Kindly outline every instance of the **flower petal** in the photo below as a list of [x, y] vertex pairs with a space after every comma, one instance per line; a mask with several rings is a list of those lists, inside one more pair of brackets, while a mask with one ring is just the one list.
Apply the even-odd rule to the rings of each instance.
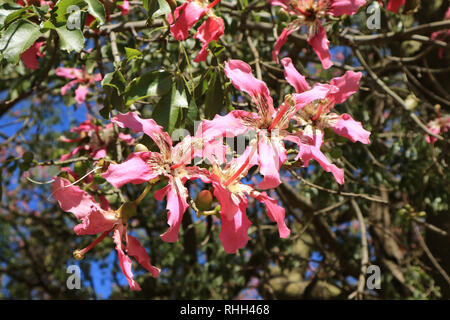
[[268, 217], [272, 221], [278, 223], [278, 228], [279, 234], [281, 238], [287, 238], [290, 234], [290, 230], [286, 225], [284, 220], [285, 218], [285, 210], [283, 207], [279, 206], [276, 200], [270, 197], [264, 191], [255, 198], [259, 201], [264, 203], [266, 207]]
[[195, 39], [199, 39], [202, 43], [202, 48], [199, 54], [194, 60], [194, 62], [200, 62], [206, 60], [208, 53], [208, 44], [214, 40], [218, 40], [220, 36], [224, 34], [224, 22], [222, 18], [216, 17], [209, 17], [198, 29], [197, 33], [194, 36]]
[[87, 94], [89, 90], [88, 91], [88, 86], [83, 85], [79, 85], [77, 89], [75, 91], [75, 99], [79, 105], [85, 101]]
[[260, 174], [264, 176], [263, 180], [259, 183], [258, 188], [261, 189], [266, 189], [275, 188], [281, 184], [280, 176], [280, 169], [282, 165], [286, 160], [286, 151], [283, 144], [280, 139], [271, 139], [266, 136], [268, 135], [260, 134], [258, 144], [258, 156], [259, 170]]
[[293, 32], [299, 28], [297, 28], [289, 27], [289, 26], [282, 30], [282, 32], [276, 42], [273, 50], [272, 53], [273, 60], [278, 63], [279, 63], [278, 55], [281, 49], [286, 42], [287, 41], [287, 37]]
[[[189, 29], [208, 11], [208, 9], [200, 5], [195, 1], [189, 1], [176, 8], [174, 14], [176, 19], [175, 23], [170, 26], [170, 30], [175, 39], [179, 40], [185, 40], [188, 36]], [[171, 24], [173, 20], [172, 16], [169, 21]]]
[[149, 152], [143, 151], [145, 152], [138, 152], [130, 154], [124, 162], [120, 164], [110, 164], [106, 172], [101, 175], [105, 179], [116, 188], [119, 188], [125, 184], [129, 183], [138, 184], [144, 183], [158, 177], [160, 173], [157, 171], [153, 171], [148, 162], [149, 158], [161, 157], [158, 153]]
[[400, 7], [404, 6], [406, 2], [406, 0], [391, 0], [388, 2], [387, 9], [388, 10], [392, 12], [397, 13], [399, 12]]
[[220, 212], [222, 225], [220, 235], [219, 233], [219, 238], [221, 241], [225, 251], [230, 254], [235, 252], [246, 245], [248, 241], [248, 230], [251, 224], [247, 217], [246, 213], [247, 201], [244, 196], [236, 207], [237, 209], [232, 216], [229, 212], [225, 212], [225, 208], [221, 206], [221, 210]]
[[104, 209], [92, 208], [89, 213], [85, 216], [81, 218], [82, 222], [74, 227], [74, 230], [77, 235], [92, 235], [111, 230], [118, 223], [118, 219], [115, 216], [113, 212], [102, 210]]
[[363, 73], [359, 72], [347, 71], [342, 77], [334, 78], [330, 81], [330, 85], [336, 86], [339, 90], [336, 92], [331, 94], [336, 104], [341, 103], [345, 101], [353, 94], [359, 89], [359, 83]]
[[[354, 15], [358, 11], [361, 6], [365, 5], [366, 1], [364, 0], [332, 0], [331, 7], [329, 12], [333, 15], [335, 16], [339, 16], [344, 14], [349, 15]], [[406, 1], [404, 0], [399, 0], [402, 1]]]
[[333, 64], [331, 61], [331, 57], [329, 49], [329, 41], [327, 38], [325, 30], [322, 26], [319, 26], [317, 32], [312, 38], [307, 40], [310, 45], [311, 45], [321, 61], [323, 69], [329, 69]]
[[163, 128], [156, 123], [153, 119], [143, 119], [139, 117], [135, 112], [129, 112], [125, 114], [119, 114], [111, 119], [112, 122], [117, 124], [120, 128], [128, 128], [137, 133], [142, 132], [146, 134], [153, 139], [160, 149], [162, 154], [166, 154], [170, 152], [172, 144], [172, 142], [169, 136], [166, 132], [163, 132]]
[[297, 93], [301, 93], [303, 92], [311, 89], [304, 76], [301, 75], [294, 66], [291, 59], [289, 58], [285, 58], [281, 60], [281, 62], [284, 68], [284, 74], [286, 79], [295, 89]]
[[145, 249], [138, 240], [134, 237], [128, 234], [127, 237], [128, 240], [127, 245], [127, 254], [133, 256], [138, 262], [140, 264], [151, 273], [154, 278], [158, 277], [160, 273], [160, 269], [153, 266], [152, 266], [150, 258], [147, 253]]
[[369, 137], [371, 133], [363, 128], [361, 122], [356, 121], [348, 114], [341, 114], [336, 124], [332, 127], [335, 133], [349, 139], [353, 142], [359, 141], [364, 144], [369, 144], [370, 142]]
[[133, 280], [134, 276], [132, 270], [132, 263], [129, 257], [125, 254], [123, 250], [122, 239], [123, 234], [122, 233], [121, 228], [117, 228], [114, 232], [113, 239], [116, 245], [116, 249], [118, 254], [119, 263], [120, 267], [128, 282], [131, 289], [140, 291], [141, 289], [138, 283]]
[[154, 195], [155, 199], [161, 202], [164, 196], [168, 197], [167, 198], [167, 203], [166, 207], [168, 211], [168, 219], [169, 229], [165, 233], [161, 235], [162, 240], [166, 242], [177, 242], [179, 229], [182, 221], [183, 216], [188, 206], [186, 199], [187, 199], [187, 190], [179, 179], [170, 177], [169, 185], [158, 191]]
[[225, 65], [224, 71], [227, 77], [232, 80], [233, 85], [239, 90], [248, 93], [252, 98], [254, 102], [258, 107], [260, 112], [264, 117], [268, 116], [269, 118], [274, 112], [273, 101], [270, 95], [269, 89], [263, 81], [259, 80], [253, 76], [251, 68], [248, 64], [240, 60], [229, 60]]
[[64, 211], [73, 213], [78, 219], [81, 219], [90, 213], [94, 209], [101, 210], [100, 206], [94, 199], [94, 198], [85, 191], [81, 190], [78, 186], [72, 185], [67, 179], [56, 177], [54, 182], [52, 184], [52, 194], [53, 198], [57, 200], [62, 210]]

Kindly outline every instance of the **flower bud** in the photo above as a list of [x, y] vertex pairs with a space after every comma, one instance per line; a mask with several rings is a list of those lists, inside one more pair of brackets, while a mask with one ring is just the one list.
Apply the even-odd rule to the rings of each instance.
[[149, 151], [147, 147], [145, 145], [141, 144], [136, 144], [134, 150], [134, 152], [138, 152]]
[[198, 209], [202, 211], [206, 211], [210, 209], [213, 199], [213, 197], [210, 191], [208, 190], [201, 190], [203, 191], [199, 192], [196, 198], [195, 203]]

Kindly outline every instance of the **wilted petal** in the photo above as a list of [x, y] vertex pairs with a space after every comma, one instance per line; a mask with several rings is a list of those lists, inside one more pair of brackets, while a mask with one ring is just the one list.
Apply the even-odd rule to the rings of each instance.
[[129, 257], [125, 254], [123, 250], [122, 239], [122, 233], [121, 228], [116, 228], [118, 229], [114, 230], [113, 239], [116, 245], [116, 248], [118, 255], [119, 262], [121, 269], [127, 280], [131, 289], [140, 291], [141, 289], [139, 285], [133, 280], [134, 276], [132, 270], [132, 263]]
[[336, 104], [342, 103], [346, 100], [359, 89], [359, 83], [363, 73], [359, 72], [347, 71], [342, 77], [334, 78], [330, 81], [330, 85], [336, 86], [339, 90], [331, 94]]
[[364, 144], [369, 144], [370, 142], [369, 137], [371, 133], [363, 128], [361, 122], [356, 121], [348, 114], [342, 114], [339, 118], [335, 125], [332, 127], [335, 133], [349, 139], [353, 142], [359, 141]]
[[127, 235], [128, 242], [127, 243], [127, 254], [133, 256], [138, 262], [140, 264], [151, 273], [154, 278], [158, 277], [160, 272], [160, 269], [153, 266], [152, 266], [150, 258], [147, 253], [145, 249], [136, 238], [130, 235]]
[[139, 152], [130, 154], [124, 162], [120, 164], [110, 164], [106, 172], [101, 175], [105, 179], [116, 188], [119, 188], [123, 185], [128, 183], [139, 184], [152, 180], [159, 176], [159, 171], [153, 171], [149, 165], [148, 160], [159, 156], [159, 153], [147, 152]]
[[283, 207], [279, 206], [276, 200], [270, 197], [264, 192], [262, 192], [255, 198], [259, 201], [264, 203], [266, 207], [268, 217], [272, 221], [278, 223], [278, 228], [279, 234], [281, 238], [286, 238], [289, 236], [290, 232], [289, 228], [286, 225], [284, 220], [285, 218], [285, 210]]
[[194, 60], [194, 62], [200, 62], [206, 60], [208, 53], [208, 44], [214, 40], [218, 40], [220, 36], [224, 34], [224, 22], [222, 18], [216, 17], [209, 17], [198, 29], [197, 33], [194, 36], [195, 39], [199, 39], [202, 43], [202, 48], [199, 54]]
[[[205, 14], [208, 9], [200, 5], [195, 1], [189, 1], [176, 8], [175, 13], [174, 11], [176, 22], [170, 26], [170, 30], [175, 39], [180, 40], [184, 40], [187, 38], [190, 28]], [[171, 24], [173, 20], [171, 17], [169, 21]]]
[[[358, 11], [361, 6], [365, 5], [366, 1], [364, 0], [332, 0], [331, 3], [330, 13], [335, 16], [339, 16], [344, 14], [349, 15], [353, 15]], [[406, 1], [404, 0], [399, 0], [402, 1]]]
[[301, 75], [294, 66], [291, 59], [289, 58], [285, 58], [281, 60], [281, 62], [284, 68], [284, 74], [286, 79], [295, 89], [297, 93], [301, 93], [303, 92], [311, 89], [304, 76]]
[[325, 30], [322, 26], [319, 26], [317, 33], [310, 39], [308, 39], [308, 43], [311, 45], [318, 56], [321, 62], [324, 69], [326, 69], [330, 68], [333, 64], [331, 61], [331, 57], [329, 49], [329, 41], [327, 38]]

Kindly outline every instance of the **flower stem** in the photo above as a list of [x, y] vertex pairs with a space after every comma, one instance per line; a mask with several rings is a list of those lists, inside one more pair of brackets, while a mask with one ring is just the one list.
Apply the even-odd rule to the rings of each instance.
[[159, 179], [160, 178], [155, 178], [157, 179], [152, 180], [151, 184], [150, 181], [142, 193], [134, 202], [136, 205], [136, 206], [140, 204], [140, 203], [145, 197], [151, 189], [154, 183], [156, 183]]
[[99, 243], [108, 235], [111, 230], [110, 230], [103, 232], [100, 236], [89, 245], [85, 248], [80, 250], [75, 250], [73, 254], [76, 259], [79, 260], [83, 259], [85, 254], [88, 252]]

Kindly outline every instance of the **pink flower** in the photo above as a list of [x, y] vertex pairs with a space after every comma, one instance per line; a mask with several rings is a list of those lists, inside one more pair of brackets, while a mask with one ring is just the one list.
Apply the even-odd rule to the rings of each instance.
[[72, 80], [61, 88], [61, 94], [64, 95], [66, 94], [68, 90], [77, 84], [79, 84], [78, 88], [75, 91], [75, 99], [79, 105], [80, 104], [85, 101], [89, 86], [93, 85], [97, 82], [102, 80], [102, 76], [99, 74], [91, 75], [83, 69], [71, 68], [66, 68], [60, 67], [55, 70], [56, 75]]
[[[437, 31], [432, 33], [431, 35], [431, 39], [436, 40], [436, 39], [440, 39], [444, 40], [449, 37], [450, 37], [450, 30], [446, 30], [448, 31]], [[449, 21], [450, 17], [450, 6], [446, 12], [444, 19]], [[442, 59], [443, 57], [444, 52], [444, 48], [440, 48], [439, 51], [439, 58]]]
[[189, 0], [174, 10], [174, 18], [171, 13], [168, 18], [170, 24], [171, 22], [170, 30], [175, 39], [180, 41], [185, 40], [188, 36], [189, 30], [193, 27], [196, 22], [206, 15], [209, 17], [202, 23], [194, 37], [202, 42], [202, 48], [200, 52], [194, 60], [196, 62], [206, 61], [208, 53], [208, 45], [211, 41], [219, 39], [224, 33], [224, 23], [223, 19], [215, 15], [212, 9], [220, 0], [216, 0], [210, 3], [205, 0]]
[[124, 0], [122, 5], [117, 5], [117, 6], [121, 11], [123, 16], [124, 15], [128, 15], [129, 13], [129, 9], [130, 5], [128, 0]]
[[244, 184], [239, 180], [247, 174], [253, 160], [248, 160], [254, 156], [254, 149], [247, 149], [243, 155], [234, 159], [222, 169], [219, 165], [213, 163], [211, 171], [211, 181], [214, 188], [214, 194], [221, 206], [220, 213], [222, 225], [221, 231], [219, 237], [226, 252], [233, 253], [247, 244], [248, 240], [248, 229], [252, 223], [247, 219], [246, 210], [248, 202], [247, 196], [253, 197], [258, 201], [265, 204], [268, 217], [272, 222], [277, 222], [279, 234], [281, 238], [285, 238], [289, 236], [290, 232], [284, 221], [285, 215], [285, 210], [277, 204], [276, 200], [270, 197], [264, 192], [258, 192], [252, 186]]
[[75, 226], [74, 230], [77, 235], [92, 235], [101, 233], [100, 237], [85, 248], [74, 252], [75, 258], [82, 259], [86, 253], [99, 243], [111, 232], [114, 233], [112, 237], [115, 243], [121, 268], [132, 290], [141, 290], [140, 285], [133, 280], [132, 263], [129, 256], [133, 256], [141, 265], [151, 273], [153, 277], [157, 278], [161, 270], [151, 265], [149, 257], [145, 249], [136, 238], [127, 233], [129, 211], [122, 206], [119, 210], [114, 211], [109, 208], [109, 203], [103, 206], [99, 205], [92, 196], [75, 185], [71, 185], [69, 181], [65, 179], [57, 177], [53, 183], [53, 196], [64, 211], [73, 213], [82, 222]]
[[329, 42], [327, 38], [325, 30], [322, 25], [322, 21], [327, 15], [336, 16], [340, 16], [344, 14], [351, 15], [355, 14], [361, 6], [365, 5], [365, 0], [276, 0], [268, 0], [273, 6], [281, 6], [291, 14], [297, 17], [284, 29], [276, 42], [275, 47], [272, 53], [274, 61], [278, 62], [278, 55], [281, 48], [285, 43], [289, 34], [297, 30], [302, 26], [307, 26], [308, 30], [308, 37], [307, 41], [311, 45], [321, 61], [323, 69], [329, 69], [332, 65], [329, 49]]
[[39, 66], [37, 57], [43, 57], [44, 55], [45, 54], [41, 53], [40, 49], [45, 42], [46, 41], [36, 41], [33, 45], [21, 54], [21, 59], [25, 66], [30, 69], [36, 70]]
[[406, 0], [389, 0], [387, 7], [387, 11], [388, 10], [392, 12], [398, 13], [398, 12], [400, 8], [401, 7], [405, 5]]
[[[79, 134], [79, 137], [74, 139], [69, 139], [63, 136], [60, 140], [69, 143], [76, 143], [83, 142], [70, 152], [61, 156], [60, 160], [63, 161], [71, 158], [76, 154], [82, 151], [84, 151], [90, 155], [90, 157], [97, 159], [106, 157], [107, 152], [107, 148], [111, 143], [115, 143], [115, 136], [112, 123], [108, 124], [104, 127], [95, 123], [95, 119], [90, 119], [83, 122], [77, 127], [70, 130], [71, 132], [75, 132]], [[129, 135], [119, 133], [118, 138], [128, 144], [134, 143], [134, 139]]]
[[[320, 148], [323, 142], [324, 128], [332, 128], [336, 134], [343, 136], [354, 142], [358, 141], [365, 144], [370, 143], [369, 137], [371, 133], [363, 129], [361, 123], [356, 121], [349, 114], [338, 114], [330, 112], [334, 105], [341, 103], [348, 99], [351, 95], [357, 91], [359, 87], [359, 83], [362, 73], [356, 73], [352, 71], [347, 71], [344, 76], [332, 79], [329, 84], [317, 84], [310, 90], [298, 95], [295, 97], [297, 105], [302, 104], [292, 119], [294, 119], [303, 130], [300, 134], [296, 134], [292, 141], [299, 145], [299, 153], [296, 159], [302, 159], [306, 167], [310, 159], [314, 159], [318, 161], [324, 170], [332, 173], [339, 184], [344, 184], [344, 175], [342, 170], [331, 164], [325, 156], [321, 153]], [[303, 81], [304, 78], [300, 75], [294, 73], [292, 68], [288, 67], [291, 63], [290, 58], [285, 58], [282, 62], [285, 66], [285, 70], [290, 73], [286, 80], [292, 84], [294, 80]], [[315, 100], [306, 104], [302, 102], [306, 100], [301, 96], [306, 94], [309, 95], [314, 94]]]
[[[285, 76], [288, 81], [296, 90], [297, 94], [285, 96], [285, 102], [275, 111], [269, 90], [264, 82], [255, 78], [252, 74], [250, 66], [239, 60], [229, 60], [225, 66], [225, 73], [236, 88], [249, 94], [257, 107], [259, 113], [253, 113], [242, 110], [235, 110], [224, 116], [217, 115], [212, 121], [204, 120], [202, 126], [203, 134], [207, 136], [214, 136], [222, 135], [231, 137], [240, 135], [250, 130], [255, 130], [256, 138], [252, 141], [257, 149], [252, 164], [259, 164], [259, 173], [264, 176], [263, 180], [259, 183], [258, 188], [264, 189], [275, 188], [281, 183], [280, 170], [287, 157], [287, 153], [283, 140], [300, 143], [296, 135], [292, 135], [287, 129], [291, 118], [297, 110], [320, 98], [320, 94], [316, 89], [310, 90], [309, 86], [304, 77], [297, 72], [287, 57], [283, 64], [285, 68]], [[306, 141], [313, 141], [309, 138], [301, 139], [302, 143]]]
[[[446, 132], [450, 130], [450, 117], [449, 115], [441, 116], [438, 112], [438, 117], [435, 119], [429, 122], [427, 126], [428, 129], [435, 134], [440, 135], [441, 131]], [[434, 144], [437, 140], [438, 139], [434, 137], [429, 135], [426, 135], [426, 142], [430, 144]]]
[[154, 194], [155, 198], [160, 201], [167, 196], [167, 204], [169, 229], [161, 236], [164, 241], [171, 242], [178, 242], [178, 232], [184, 213], [188, 206], [187, 202], [188, 192], [184, 185], [187, 180], [199, 178], [205, 182], [209, 182], [208, 171], [197, 166], [187, 166], [195, 156], [201, 156], [205, 154], [211, 161], [213, 153], [224, 154], [222, 146], [217, 147], [216, 142], [211, 144], [202, 138], [187, 136], [173, 148], [171, 137], [152, 119], [143, 119], [133, 112], [125, 114], [120, 114], [113, 118], [112, 122], [123, 128], [128, 128], [135, 132], [143, 132], [151, 138], [159, 148], [160, 152], [143, 151], [132, 153], [122, 164], [111, 164], [102, 176], [117, 189], [126, 183], [140, 184], [155, 179], [161, 175], [169, 179], [168, 185]]

